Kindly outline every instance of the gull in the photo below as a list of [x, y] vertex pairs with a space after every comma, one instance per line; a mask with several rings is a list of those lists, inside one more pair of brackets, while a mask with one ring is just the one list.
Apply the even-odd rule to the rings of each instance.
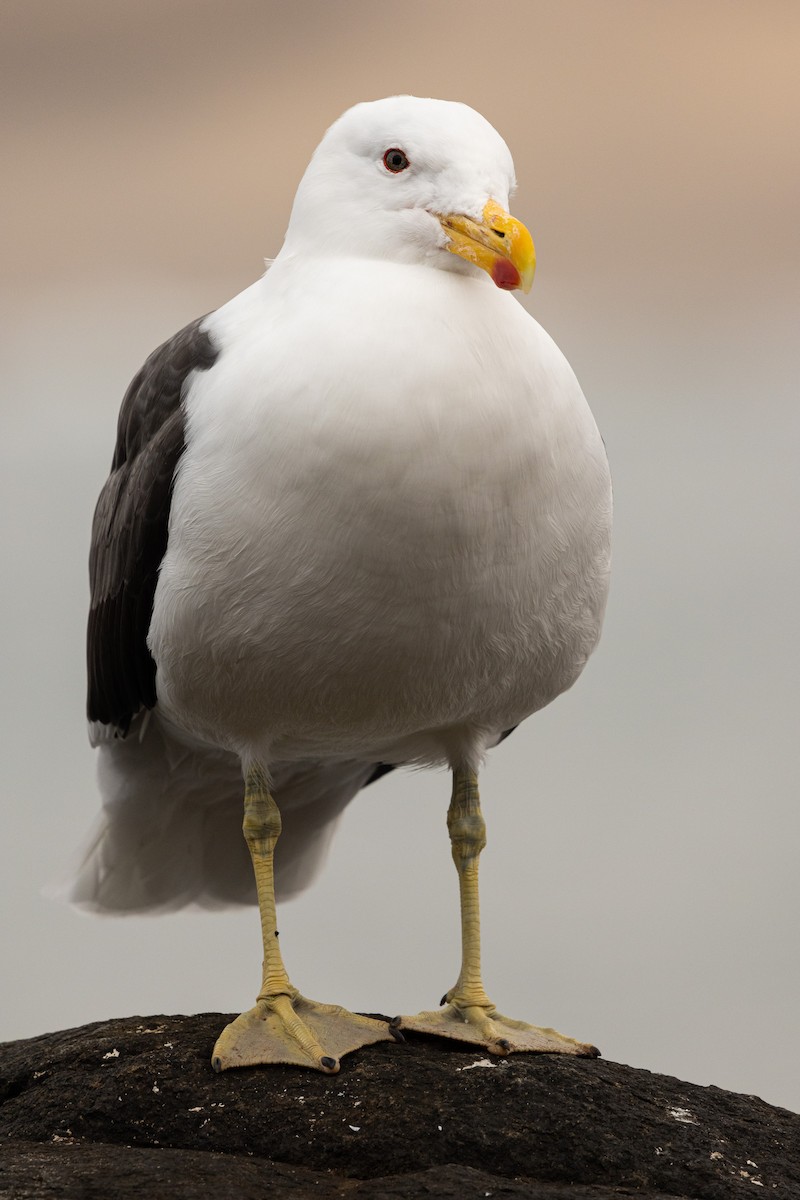
[[[531, 235], [508, 211], [515, 171], [507, 144], [483, 117], [463, 103], [400, 96], [354, 106], [329, 128], [301, 179], [282, 248], [262, 279], [155, 350], [131, 384], [122, 403], [111, 472], [96, 506], [90, 555], [91, 605], [88, 632], [89, 716], [104, 803], [102, 819], [70, 890], [72, 901], [100, 911], [154, 911], [189, 905], [258, 903], [263, 937], [262, 980], [256, 1003], [222, 1031], [212, 1054], [213, 1068], [285, 1062], [336, 1073], [342, 1054], [411, 1030], [456, 1038], [500, 1054], [521, 1051], [595, 1054], [590, 1044], [502, 1015], [486, 993], [481, 973], [478, 865], [486, 837], [478, 790], [479, 766], [502, 737], [573, 684], [599, 640], [610, 567], [611, 488], [604, 443], [565, 356], [511, 292], [530, 290], [536, 261]], [[462, 967], [438, 1010], [381, 1022], [305, 997], [290, 980], [279, 943], [275, 898], [305, 888], [320, 864], [339, 814], [363, 786], [402, 764], [447, 766], [453, 774], [447, 826], [460, 887]]]

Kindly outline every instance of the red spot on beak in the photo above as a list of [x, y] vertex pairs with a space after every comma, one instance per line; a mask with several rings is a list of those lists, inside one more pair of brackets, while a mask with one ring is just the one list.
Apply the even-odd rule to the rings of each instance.
[[491, 277], [496, 286], [504, 290], [513, 290], [519, 287], [521, 282], [521, 278], [517, 269], [512, 262], [504, 258], [498, 258], [492, 266]]

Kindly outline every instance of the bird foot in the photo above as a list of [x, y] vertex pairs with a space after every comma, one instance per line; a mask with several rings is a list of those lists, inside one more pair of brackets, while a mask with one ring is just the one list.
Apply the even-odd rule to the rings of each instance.
[[482, 1046], [492, 1053], [504, 1056], [515, 1052], [556, 1053], [590, 1057], [598, 1057], [600, 1053], [597, 1048], [561, 1034], [550, 1028], [542, 1028], [503, 1016], [496, 1009], [479, 1006], [458, 1005], [448, 1002], [442, 1009], [420, 1013], [414, 1016], [395, 1018], [392, 1024], [401, 1030], [431, 1034]]
[[216, 1072], [236, 1067], [267, 1064], [288, 1064], [311, 1068], [330, 1074], [338, 1073], [342, 1056], [363, 1046], [394, 1039], [386, 1023], [353, 1013], [339, 1006], [318, 1003], [296, 994], [292, 997], [281, 995], [258, 1001], [255, 1007], [239, 1016], [224, 1029], [216, 1042], [212, 1056], [212, 1066]]

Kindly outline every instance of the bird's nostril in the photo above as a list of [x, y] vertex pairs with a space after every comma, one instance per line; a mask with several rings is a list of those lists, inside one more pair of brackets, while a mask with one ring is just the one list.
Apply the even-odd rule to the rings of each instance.
[[504, 238], [505, 236], [505, 232], [494, 228], [493, 232], [500, 238]]

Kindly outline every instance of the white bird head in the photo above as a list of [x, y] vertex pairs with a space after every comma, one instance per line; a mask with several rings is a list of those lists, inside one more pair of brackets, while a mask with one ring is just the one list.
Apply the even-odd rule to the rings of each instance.
[[330, 127], [314, 154], [297, 191], [286, 239], [285, 252], [386, 259], [478, 274], [484, 270], [500, 288], [530, 290], [535, 266], [533, 242], [527, 228], [507, 213], [508, 199], [515, 186], [513, 161], [504, 140], [480, 114], [463, 103], [399, 96], [355, 105]]

